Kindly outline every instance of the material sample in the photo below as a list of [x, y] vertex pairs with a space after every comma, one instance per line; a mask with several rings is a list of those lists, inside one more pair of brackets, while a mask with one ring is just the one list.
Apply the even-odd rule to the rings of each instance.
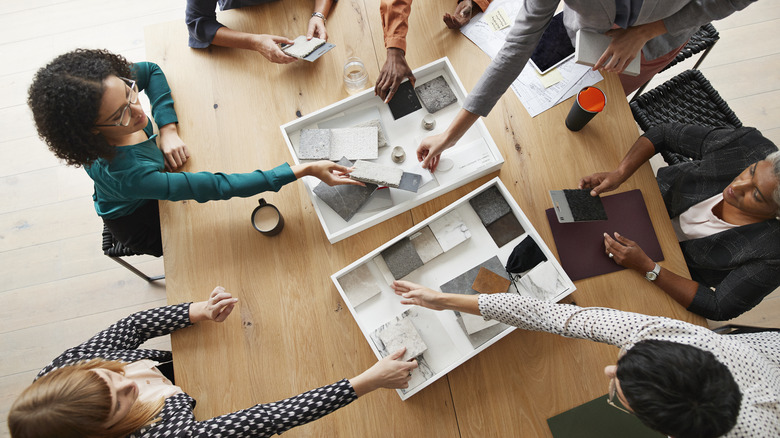
[[357, 160], [354, 165], [354, 169], [350, 174], [350, 178], [363, 182], [376, 184], [389, 187], [398, 188], [400, 184], [403, 175], [403, 171], [399, 168], [380, 165], [372, 162]]
[[457, 102], [457, 98], [455, 94], [449, 86], [443, 76], [440, 76], [419, 86], [415, 89], [422, 103], [429, 113], [434, 113], [448, 106], [453, 103]]

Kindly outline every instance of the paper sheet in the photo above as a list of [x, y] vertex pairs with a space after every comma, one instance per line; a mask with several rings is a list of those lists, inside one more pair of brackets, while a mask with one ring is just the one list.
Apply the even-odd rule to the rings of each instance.
[[[598, 71], [591, 71], [590, 67], [576, 64], [572, 58], [556, 68], [564, 79], [552, 85], [546, 85], [541, 78], [531, 66], [527, 64], [516, 80], [512, 83], [511, 87], [529, 113], [533, 117], [549, 109], [574, 95], [581, 89], [587, 86], [591, 86], [604, 79]], [[523, 3], [518, 0], [494, 0], [489, 6], [485, 12], [475, 15], [469, 23], [461, 28], [462, 33], [493, 59], [497, 54], [504, 43], [511, 26], [496, 30], [494, 25], [496, 16], [501, 10], [513, 23]]]

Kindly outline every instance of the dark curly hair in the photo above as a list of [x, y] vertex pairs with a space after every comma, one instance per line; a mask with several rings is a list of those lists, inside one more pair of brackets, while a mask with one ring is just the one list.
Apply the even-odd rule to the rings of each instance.
[[735, 426], [739, 414], [742, 394], [729, 369], [710, 352], [689, 345], [657, 340], [644, 340], [634, 345], [617, 363], [617, 375], [625, 398], [639, 420], [647, 426], [666, 435], [678, 438], [715, 438], [726, 434]]
[[56, 156], [66, 161], [68, 165], [89, 166], [99, 158], [112, 159], [117, 151], [102, 135], [93, 132], [104, 91], [103, 81], [111, 75], [132, 78], [131, 64], [123, 57], [104, 50], [78, 49], [59, 56], [36, 73], [28, 92], [28, 104], [33, 114], [38, 133]]

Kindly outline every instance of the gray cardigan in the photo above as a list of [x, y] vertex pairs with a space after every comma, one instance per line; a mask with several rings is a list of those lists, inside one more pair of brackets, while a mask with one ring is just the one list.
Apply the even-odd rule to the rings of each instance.
[[[463, 108], [481, 116], [487, 116], [497, 101], [521, 72], [559, 5], [560, 0], [525, 0], [507, 37], [506, 42], [469, 95]], [[727, 16], [736, 11], [744, 8], [755, 0], [644, 0], [634, 26], [663, 20], [668, 32], [647, 42], [643, 49], [644, 57], [649, 60], [655, 59], [684, 44], [701, 25]], [[612, 28], [616, 12], [616, 0], [564, 0], [564, 23], [572, 39], [578, 29], [583, 29], [603, 33]]]

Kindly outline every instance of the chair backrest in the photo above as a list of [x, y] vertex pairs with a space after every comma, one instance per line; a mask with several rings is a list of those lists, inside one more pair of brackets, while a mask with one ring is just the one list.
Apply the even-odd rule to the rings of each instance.
[[139, 254], [126, 247], [120, 242], [119, 243], [105, 224], [104, 225], [102, 235], [102, 250], [105, 255], [112, 257], [117, 257], [139, 255]]
[[661, 72], [662, 72], [698, 53], [705, 52], [693, 68], [696, 70], [708, 52], [715, 44], [719, 39], [719, 33], [711, 23], [707, 23], [699, 28], [690, 38], [684, 47], [675, 57]]
[[[735, 128], [742, 127], [742, 123], [736, 115], [699, 70], [686, 70], [650, 91], [644, 93], [631, 102], [630, 106], [635, 120], [643, 131], [647, 131], [654, 126], [671, 122], [691, 124], [714, 127], [728, 127]], [[682, 155], [670, 153], [662, 153], [663, 157], [668, 164], [675, 164], [683, 161]]]

